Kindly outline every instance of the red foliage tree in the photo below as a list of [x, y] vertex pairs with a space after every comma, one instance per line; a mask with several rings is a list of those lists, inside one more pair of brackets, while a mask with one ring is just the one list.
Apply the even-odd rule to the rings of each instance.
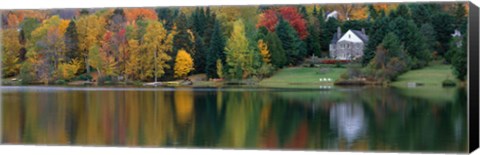
[[260, 27], [265, 26], [270, 32], [274, 31], [276, 26], [278, 23], [278, 18], [277, 14], [281, 16], [283, 18], [296, 30], [298, 34], [301, 39], [305, 39], [308, 35], [307, 24], [307, 22], [298, 11], [296, 7], [281, 7], [277, 9], [274, 8], [267, 10], [262, 14], [260, 15], [260, 19], [258, 25], [257, 23], [257, 27]]

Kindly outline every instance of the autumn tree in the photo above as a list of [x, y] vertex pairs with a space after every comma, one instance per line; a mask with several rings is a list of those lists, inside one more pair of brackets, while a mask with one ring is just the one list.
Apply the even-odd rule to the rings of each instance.
[[84, 70], [85, 68], [88, 74], [90, 72], [89, 63], [88, 59], [89, 60], [88, 56], [90, 52], [89, 51], [91, 48], [92, 50], [94, 46], [99, 46], [99, 41], [103, 35], [104, 30], [105, 20], [103, 20], [95, 15], [91, 14], [92, 15], [88, 15], [80, 17], [76, 23], [78, 36], [78, 45], [79, 49], [82, 54], [85, 66]]
[[127, 61], [126, 59], [126, 64], [125, 71], [124, 71], [126, 75], [126, 79], [127, 81], [129, 77], [130, 78], [134, 79], [138, 74], [141, 68], [140, 63], [140, 48], [139, 43], [138, 41], [134, 39], [130, 39], [128, 42], [128, 45], [127, 50], [129, 55]]
[[303, 17], [302, 14], [299, 13], [296, 7], [282, 7], [277, 10], [276, 9], [272, 10], [266, 11], [262, 14], [261, 14], [259, 22], [256, 27], [260, 27], [264, 26], [271, 32], [275, 31], [277, 26], [280, 22], [279, 18], [283, 18], [285, 20], [297, 31], [297, 34], [301, 40], [305, 39], [308, 35], [307, 22]]
[[81, 66], [80, 61], [77, 59], [73, 59], [69, 62], [60, 63], [57, 70], [57, 75], [60, 79], [69, 80], [73, 78], [77, 73], [79, 70]]
[[3, 30], [2, 39], [2, 77], [9, 77], [17, 74], [19, 70], [20, 65], [19, 62], [19, 52], [21, 48], [21, 45], [18, 38], [19, 38], [19, 32], [15, 29], [5, 29], [7, 30]]
[[226, 44], [225, 50], [226, 56], [226, 60], [228, 67], [228, 73], [231, 78], [237, 79], [241, 78], [245, 78], [252, 74], [253, 70], [253, 52], [255, 51], [249, 48], [249, 42], [245, 34], [245, 28], [242, 20], [240, 18], [234, 25], [231, 35]]
[[271, 59], [271, 56], [267, 45], [263, 40], [259, 40], [258, 43], [258, 48], [262, 57], [263, 62], [266, 63], [270, 63]]
[[36, 69], [39, 73], [39, 78], [45, 83], [53, 79], [54, 72], [57, 68], [59, 63], [63, 62], [65, 59], [65, 53], [64, 34], [68, 25], [69, 21], [60, 19], [58, 15], [51, 17], [43, 22], [41, 25], [32, 32], [32, 39], [29, 43], [29, 50], [32, 50], [39, 54], [42, 59], [37, 65], [41, 65]]
[[155, 82], [157, 82], [157, 78], [162, 76], [165, 72], [165, 69], [171, 68], [166, 62], [172, 59], [167, 53], [172, 50], [173, 44], [173, 39], [176, 33], [168, 33], [161, 23], [157, 21], [149, 21], [146, 32], [144, 38], [142, 48], [146, 52], [143, 58], [142, 73], [141, 78], [144, 79], [154, 77]]
[[158, 19], [157, 14], [153, 9], [145, 8], [129, 8], [123, 10], [125, 17], [127, 21], [133, 21], [138, 19], [151, 20], [156, 20]]
[[182, 50], [179, 50], [176, 57], [174, 69], [175, 73], [175, 78], [184, 77], [188, 75], [193, 69], [194, 71], [194, 62], [192, 58], [189, 53], [188, 54], [185, 50], [181, 49]]

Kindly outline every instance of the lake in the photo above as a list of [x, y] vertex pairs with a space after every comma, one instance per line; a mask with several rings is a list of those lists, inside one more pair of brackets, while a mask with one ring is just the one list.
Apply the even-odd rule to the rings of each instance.
[[1, 91], [2, 144], [29, 144], [109, 146], [168, 147], [193, 148], [276, 149], [297, 150], [329, 150], [421, 152], [467, 152], [467, 93], [465, 89], [453, 88], [440, 88], [433, 90], [359, 87], [353, 88], [335, 88], [314, 90], [300, 89], [230, 88], [140, 88], [84, 87], [2, 86]]

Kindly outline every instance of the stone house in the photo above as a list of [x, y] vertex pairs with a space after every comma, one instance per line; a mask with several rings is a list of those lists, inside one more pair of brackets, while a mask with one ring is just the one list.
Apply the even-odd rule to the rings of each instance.
[[329, 47], [329, 52], [330, 58], [338, 60], [355, 60], [363, 56], [363, 50], [368, 41], [368, 37], [365, 32], [365, 28], [364, 30], [363, 27], [361, 31], [355, 30], [349, 30], [345, 33], [343, 35], [340, 26], [339, 28], [338, 26], [336, 34], [335, 32], [334, 34]]

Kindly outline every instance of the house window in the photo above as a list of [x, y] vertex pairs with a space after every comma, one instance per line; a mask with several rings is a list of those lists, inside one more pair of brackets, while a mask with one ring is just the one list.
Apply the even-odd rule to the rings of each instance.
[[349, 33], [349, 38], [351, 38], [351, 35]]

